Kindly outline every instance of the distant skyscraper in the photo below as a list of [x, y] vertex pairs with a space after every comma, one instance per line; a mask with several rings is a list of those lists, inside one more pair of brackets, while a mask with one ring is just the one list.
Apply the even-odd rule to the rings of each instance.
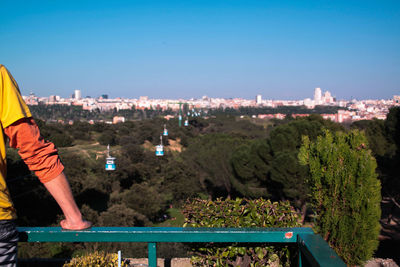
[[321, 88], [315, 88], [314, 95], [314, 100], [315, 104], [321, 104], [322, 97], [322, 93]]
[[322, 99], [324, 103], [333, 103], [334, 101], [333, 97], [332, 97], [330, 92], [328, 91], [327, 90], [324, 94], [323, 99]]
[[74, 93], [74, 98], [77, 100], [81, 99], [81, 91], [79, 90], [75, 90]]
[[256, 104], [259, 105], [262, 103], [262, 95], [260, 94], [259, 93], [256, 97]]

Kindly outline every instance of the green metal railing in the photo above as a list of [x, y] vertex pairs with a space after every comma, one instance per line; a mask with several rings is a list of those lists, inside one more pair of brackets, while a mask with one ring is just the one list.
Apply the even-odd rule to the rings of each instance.
[[298, 266], [347, 266], [320, 236], [315, 234], [310, 228], [190, 228], [168, 227], [93, 227], [87, 230], [79, 231], [71, 231], [63, 230], [59, 227], [18, 227], [21, 242], [143, 242], [148, 243], [148, 254], [149, 266], [153, 267], [157, 267], [157, 243], [168, 242], [182, 243], [199, 242], [203, 243], [207, 242], [230, 243], [267, 243], [271, 244], [284, 243], [293, 243], [298, 245], [299, 253], [299, 257]]

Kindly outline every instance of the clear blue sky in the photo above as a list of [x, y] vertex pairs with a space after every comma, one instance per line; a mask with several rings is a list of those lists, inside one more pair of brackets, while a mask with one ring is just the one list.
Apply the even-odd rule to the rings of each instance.
[[80, 89], [83, 96], [96, 97], [105, 93], [112, 97], [136, 98], [145, 95], [153, 98], [196, 98], [206, 95], [213, 97], [240, 97], [249, 99], [260, 93], [266, 99], [302, 99], [313, 96], [314, 87], [321, 87], [323, 91], [328, 90], [339, 99], [387, 99], [400, 92], [400, 1], [336, 0], [327, 1], [243, 0], [154, 1], [150, 0], [134, 1], [52, 1], [33, 1], [1, 0], [0, 11], [0, 64], [7, 66], [19, 84], [24, 96], [33, 91], [37, 96], [59, 95], [66, 97], [71, 95], [74, 89]]

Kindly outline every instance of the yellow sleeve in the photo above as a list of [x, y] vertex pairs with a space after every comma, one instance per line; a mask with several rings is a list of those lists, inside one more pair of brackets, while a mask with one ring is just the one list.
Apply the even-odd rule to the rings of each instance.
[[0, 118], [3, 129], [22, 118], [31, 117], [31, 114], [29, 109], [25, 103], [21, 95], [19, 90], [18, 85], [12, 76], [4, 66], [0, 64]]

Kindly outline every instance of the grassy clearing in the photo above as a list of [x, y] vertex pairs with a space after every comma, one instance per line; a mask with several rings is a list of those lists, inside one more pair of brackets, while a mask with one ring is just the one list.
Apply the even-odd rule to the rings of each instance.
[[153, 226], [160, 227], [182, 227], [182, 226], [184, 223], [184, 216], [181, 212], [180, 209], [175, 208], [171, 208], [167, 210], [167, 214], [169, 215], [170, 219], [158, 224], [156, 224]]
[[[83, 142], [85, 143], [76, 144], [73, 146], [69, 147], [65, 147], [59, 148], [60, 154], [79, 154], [86, 158], [90, 160], [97, 160], [101, 158], [104, 158], [107, 154], [107, 146], [101, 145], [99, 143], [95, 143]], [[121, 148], [120, 146], [114, 146], [110, 148], [110, 154], [113, 155], [117, 154]]]

